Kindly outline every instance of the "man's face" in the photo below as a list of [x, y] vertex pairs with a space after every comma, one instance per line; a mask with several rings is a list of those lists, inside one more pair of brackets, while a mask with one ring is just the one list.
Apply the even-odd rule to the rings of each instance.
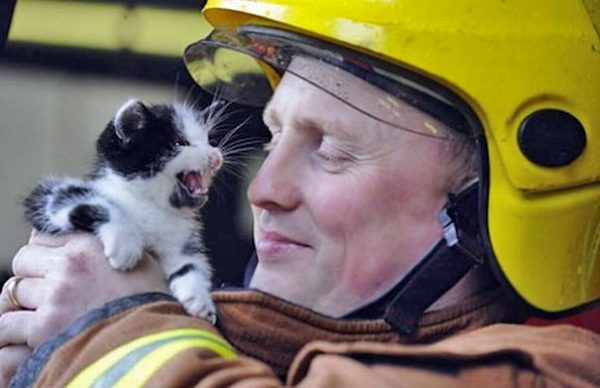
[[[254, 238], [259, 261], [250, 286], [331, 316], [341, 316], [379, 297], [394, 285], [443, 233], [436, 217], [447, 199], [443, 189], [450, 167], [440, 148], [443, 141], [413, 134], [376, 121], [294, 75], [286, 73], [264, 113], [264, 119], [273, 136], [270, 152], [248, 190], [254, 218]], [[356, 93], [361, 98], [384, 102], [390, 99], [385, 93], [352, 76], [316, 62], [304, 63], [299, 70], [315, 80], [321, 77], [344, 87], [344, 93]], [[440, 124], [416, 109], [397, 101], [392, 113], [383, 104], [373, 109], [406, 127], [423, 131]]]

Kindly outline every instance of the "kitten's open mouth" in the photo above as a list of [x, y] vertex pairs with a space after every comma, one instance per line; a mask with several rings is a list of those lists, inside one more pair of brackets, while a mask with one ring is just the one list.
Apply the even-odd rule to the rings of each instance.
[[183, 171], [177, 174], [178, 184], [186, 191], [189, 196], [196, 197], [204, 197], [208, 195], [209, 188], [210, 182], [210, 174], [207, 173], [203, 174], [198, 171]]

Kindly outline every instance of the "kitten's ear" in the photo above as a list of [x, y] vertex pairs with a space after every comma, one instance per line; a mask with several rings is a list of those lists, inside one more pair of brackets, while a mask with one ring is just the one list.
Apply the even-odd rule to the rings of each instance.
[[122, 142], [125, 145], [129, 144], [133, 136], [145, 127], [153, 113], [139, 100], [132, 99], [125, 103], [119, 110], [115, 116], [114, 121], [115, 134]]

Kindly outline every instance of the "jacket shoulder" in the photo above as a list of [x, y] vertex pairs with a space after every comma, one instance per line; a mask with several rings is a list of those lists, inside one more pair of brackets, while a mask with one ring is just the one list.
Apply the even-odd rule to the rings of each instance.
[[496, 386], [528, 386], [541, 383], [552, 386], [600, 386], [600, 336], [590, 331], [567, 325], [540, 327], [520, 325], [496, 324], [452, 336], [430, 344], [389, 344], [370, 342], [346, 343], [314, 342], [307, 345], [296, 357], [290, 371], [288, 383], [293, 384], [315, 379], [346, 380], [341, 384], [361, 381], [367, 375], [371, 382], [381, 378], [385, 381], [402, 381], [411, 386], [481, 386], [485, 384]]

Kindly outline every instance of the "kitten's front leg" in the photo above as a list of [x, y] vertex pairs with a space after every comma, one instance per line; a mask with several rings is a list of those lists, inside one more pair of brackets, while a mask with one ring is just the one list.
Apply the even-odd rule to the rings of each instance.
[[104, 252], [111, 266], [116, 269], [123, 270], [133, 269], [142, 257], [145, 245], [144, 239], [137, 225], [132, 222], [117, 208], [113, 206], [110, 209], [110, 221], [101, 225], [98, 229], [97, 233], [104, 245]]
[[179, 252], [172, 252], [157, 253], [159, 257], [157, 257], [159, 263], [165, 272], [170, 289], [173, 295], [184, 307], [189, 314], [206, 319], [214, 323], [216, 322], [216, 309], [214, 304], [210, 295], [211, 285], [211, 270], [208, 259], [201, 249], [189, 249], [189, 243]]
[[206, 269], [202, 270], [201, 268], [207, 260], [206, 256], [202, 258], [197, 257], [191, 262], [187, 256], [188, 262], [168, 277], [168, 281], [170, 289], [173, 295], [184, 307], [189, 314], [195, 316], [206, 319], [213, 323], [216, 323], [216, 308], [210, 295], [211, 283], [210, 278], [206, 273]]

